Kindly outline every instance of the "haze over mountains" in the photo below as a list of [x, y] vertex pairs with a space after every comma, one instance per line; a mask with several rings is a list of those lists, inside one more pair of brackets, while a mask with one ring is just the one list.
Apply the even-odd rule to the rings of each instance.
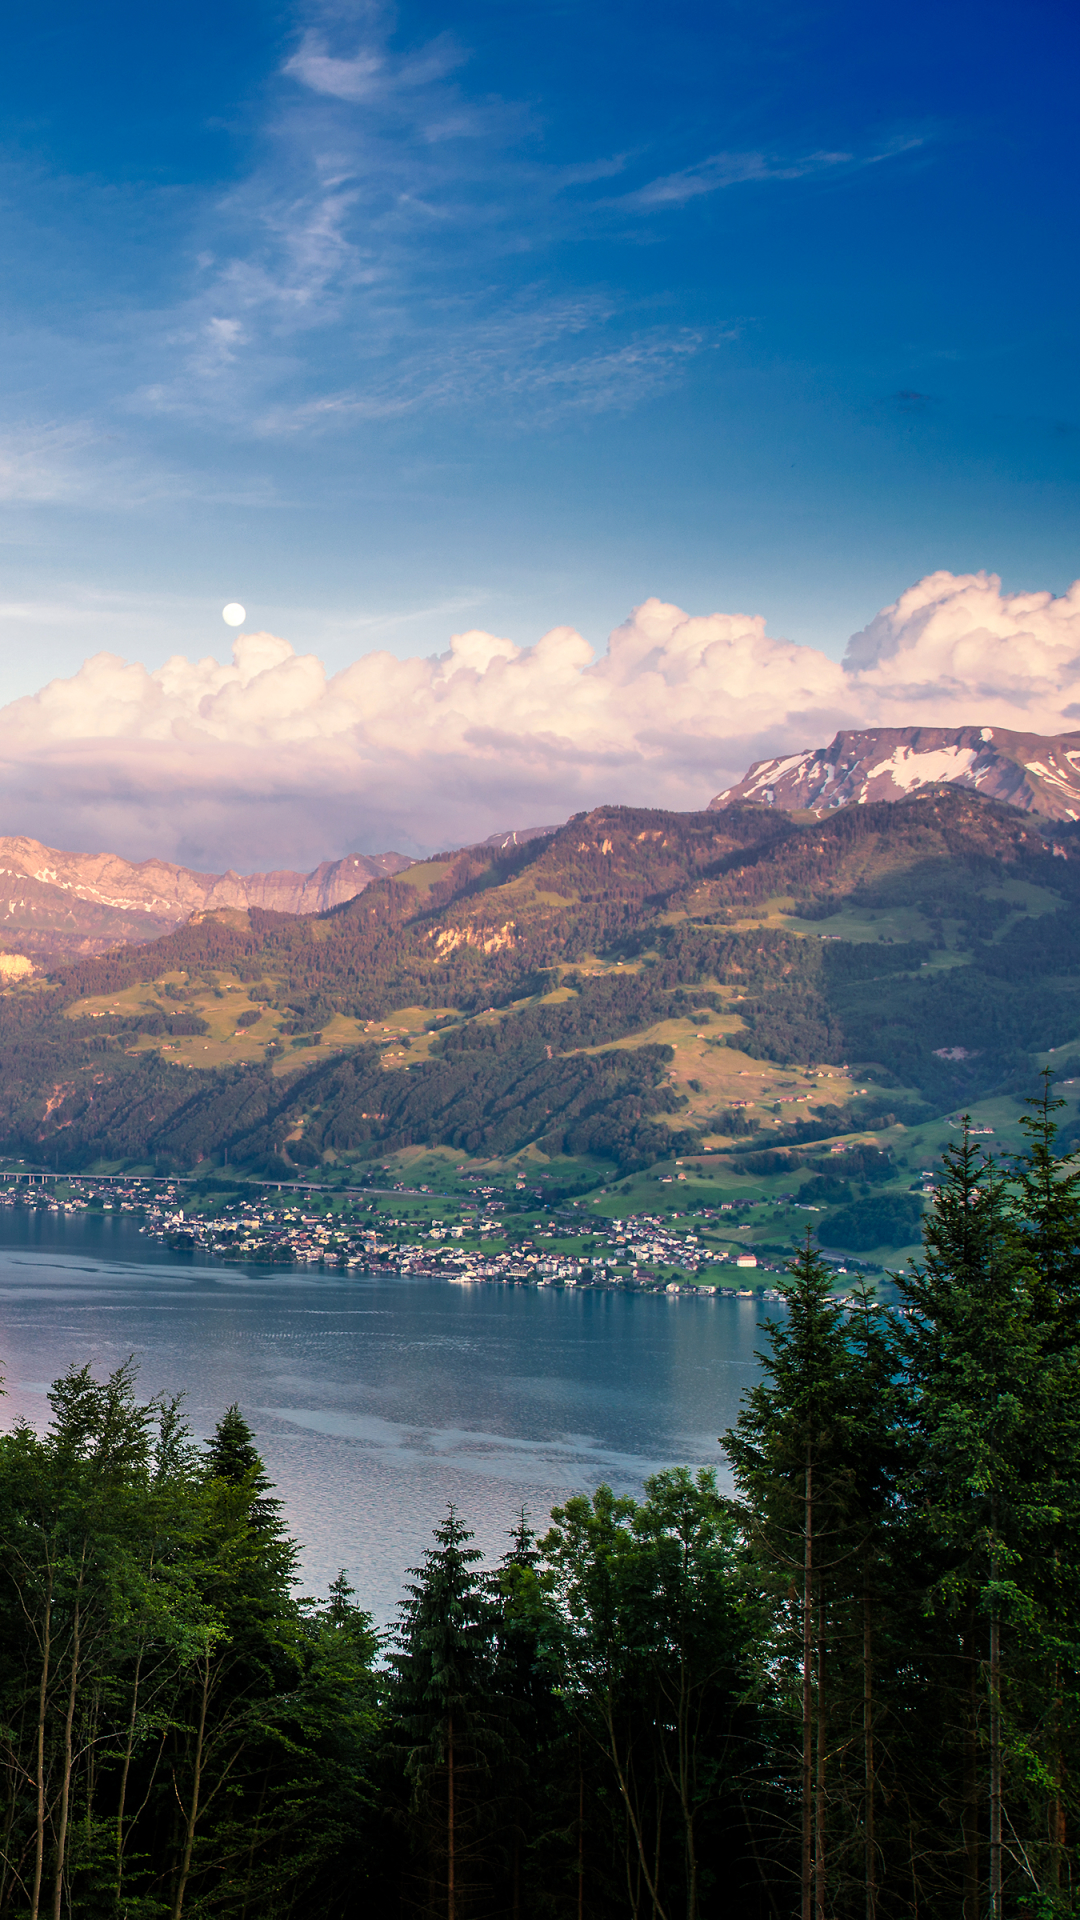
[[[3, 959], [21, 955], [37, 963], [100, 953], [118, 945], [154, 940], [196, 915], [222, 909], [259, 909], [295, 915], [321, 914], [356, 897], [374, 881], [401, 873], [414, 863], [401, 854], [351, 855], [322, 863], [310, 872], [206, 873], [153, 858], [134, 864], [115, 855], [63, 852], [26, 837], [0, 837], [0, 973], [15, 971]], [[755, 762], [741, 781], [717, 795], [706, 810], [715, 812], [740, 805], [823, 814], [845, 806], [904, 800], [919, 789], [937, 785], [962, 787], [1052, 821], [1080, 821], [1080, 731], [1048, 736], [970, 724], [959, 728], [911, 727], [840, 731], [829, 745]], [[559, 832], [556, 824], [509, 830], [489, 836], [480, 846], [505, 852]]]
[[412, 863], [394, 852], [372, 856], [355, 854], [323, 863], [307, 875], [287, 870], [245, 875], [201, 873], [154, 858], [136, 864], [109, 853], [90, 854], [58, 851], [21, 836], [0, 838], [0, 942], [11, 952], [54, 956], [98, 953], [123, 943], [151, 941], [199, 913], [220, 908], [263, 909], [296, 914], [319, 913], [353, 898], [374, 880], [401, 872]]
[[920, 787], [941, 783], [975, 790], [991, 798], [1050, 819], [1080, 820], [1080, 731], [1048, 736], [973, 725], [956, 728], [910, 727], [838, 732], [830, 745], [755, 762], [741, 781], [710, 801], [711, 811], [746, 802], [790, 811], [811, 810], [820, 813], [843, 805], [899, 800]]

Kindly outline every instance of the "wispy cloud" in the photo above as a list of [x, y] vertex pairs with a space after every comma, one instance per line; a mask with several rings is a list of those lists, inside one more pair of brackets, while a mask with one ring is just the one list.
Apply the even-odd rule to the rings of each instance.
[[754, 182], [793, 182], [833, 172], [871, 166], [923, 145], [923, 136], [905, 136], [889, 144], [888, 148], [860, 156], [848, 151], [816, 151], [802, 157], [783, 159], [760, 152], [719, 152], [674, 173], [663, 175], [620, 197], [617, 204], [627, 209], [647, 210], [682, 206], [695, 199], [732, 187]]
[[10, 426], [0, 433], [0, 501], [57, 504], [76, 497], [80, 488], [80, 471], [85, 453], [97, 436], [89, 424], [69, 422]]
[[442, 34], [417, 53], [393, 60], [384, 47], [368, 44], [346, 58], [329, 53], [325, 36], [311, 30], [304, 34], [300, 47], [284, 65], [283, 71], [313, 91], [352, 104], [385, 103], [394, 96], [433, 86], [464, 63], [466, 56], [450, 34]]
[[449, 310], [435, 338], [394, 360], [390, 367], [375, 368], [367, 381], [293, 406], [268, 410], [258, 425], [267, 436], [346, 427], [357, 421], [386, 419], [435, 410], [454, 412], [497, 402], [499, 419], [511, 425], [542, 424], [570, 412], [627, 412], [680, 377], [686, 362], [734, 337], [723, 330], [642, 328], [627, 338], [604, 340], [615, 315], [601, 299], [556, 302], [539, 288], [486, 315]]
[[[711, 327], [664, 319], [662, 305], [627, 295], [605, 272], [567, 274], [556, 256], [562, 243], [611, 239], [727, 188], [755, 183], [783, 187], [864, 166], [887, 155], [827, 148], [792, 157], [770, 147], [715, 152], [641, 180], [660, 150], [658, 136], [615, 153], [560, 150], [551, 160], [535, 108], [470, 82], [470, 50], [449, 34], [402, 47], [388, 11], [311, 4], [257, 109], [248, 171], [227, 188], [165, 193], [129, 188], [125, 225], [151, 230], [168, 219], [167, 270], [155, 282], [156, 300], [110, 289], [108, 298], [55, 300], [47, 343], [25, 328], [32, 373], [19, 388], [81, 395], [66, 424], [62, 404], [36, 423], [28, 402], [0, 445], [0, 496], [42, 503], [187, 495], [192, 490], [190, 436], [181, 457], [160, 454], [196, 428], [204, 446], [246, 446], [252, 474], [268, 439], [324, 435], [337, 425], [357, 429], [424, 413], [461, 417], [469, 408], [519, 434], [577, 416], [624, 413], [683, 381], [694, 362], [734, 338], [722, 315]], [[229, 459], [230, 484], [203, 483], [203, 494], [255, 501], [273, 490]], [[94, 182], [87, 182], [87, 208], [108, 227], [116, 208], [93, 210]]]
[[612, 198], [595, 190], [640, 168], [642, 156], [599, 154], [546, 165], [538, 157], [531, 110], [513, 102], [466, 94], [467, 51], [449, 34], [399, 53], [383, 16], [374, 12], [350, 30], [323, 20], [305, 30], [281, 70], [281, 91], [259, 164], [204, 220], [198, 281], [161, 343], [170, 371], [146, 382], [134, 397], [135, 408], [225, 420], [259, 434], [323, 432], [335, 422], [378, 422], [425, 409], [454, 411], [499, 400], [507, 424], [543, 425], [574, 412], [625, 411], [681, 377], [694, 356], [732, 335], [659, 324], [609, 292], [583, 288], [571, 297], [540, 279], [522, 287], [520, 263], [555, 238], [608, 231], [612, 215], [645, 217], [743, 182], [790, 183], [865, 163], [849, 152], [821, 150], [794, 159], [763, 151], [715, 153]]
[[853, 160], [849, 153], [820, 153], [789, 163], [772, 162], [763, 153], [718, 153], [674, 173], [659, 177], [621, 197], [620, 204], [626, 208], [656, 208], [685, 205], [689, 201], [725, 188], [754, 181], [792, 181], [848, 164]]

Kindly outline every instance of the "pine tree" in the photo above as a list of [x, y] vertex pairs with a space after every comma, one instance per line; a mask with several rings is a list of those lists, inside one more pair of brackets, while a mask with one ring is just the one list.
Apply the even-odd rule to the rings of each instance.
[[1038, 1421], [1030, 1421], [1029, 1477], [1043, 1489], [1041, 1523], [1029, 1546], [1026, 1585], [1029, 1609], [1025, 1627], [1028, 1674], [1023, 1725], [1013, 1735], [1024, 1764], [1017, 1770], [1026, 1785], [1031, 1836], [1025, 1851], [1049, 1911], [1069, 1911], [1067, 1824], [1080, 1810], [1076, 1765], [1080, 1732], [1080, 1687], [1075, 1648], [1076, 1595], [1080, 1590], [1080, 1173], [1056, 1153], [1056, 1115], [1065, 1103], [1052, 1095], [1052, 1074], [1045, 1072], [1041, 1094], [1022, 1121], [1029, 1143], [1015, 1170], [1011, 1216], [1026, 1261], [1034, 1327], [1040, 1345]]
[[389, 1698], [392, 1732], [412, 1793], [412, 1813], [420, 1843], [427, 1913], [463, 1920], [480, 1905], [497, 1872], [496, 1853], [504, 1791], [498, 1770], [506, 1750], [506, 1710], [495, 1692], [495, 1611], [486, 1581], [475, 1572], [481, 1556], [452, 1505], [406, 1590], [391, 1665], [393, 1679]]
[[256, 1446], [254, 1435], [237, 1404], [233, 1403], [223, 1415], [205, 1449], [204, 1470], [209, 1480], [218, 1479], [234, 1487], [243, 1488], [248, 1500], [247, 1511], [250, 1525], [271, 1530], [278, 1526], [282, 1502], [267, 1495], [272, 1484], [265, 1472], [264, 1464]]
[[856, 1556], [853, 1534], [860, 1410], [843, 1306], [831, 1295], [832, 1276], [808, 1239], [782, 1290], [788, 1311], [767, 1323], [767, 1374], [746, 1396], [737, 1424], [722, 1440], [734, 1470], [749, 1551], [772, 1608], [773, 1631], [763, 1650], [764, 1666], [787, 1688], [787, 1710], [798, 1731], [798, 1760], [794, 1785], [798, 1816], [798, 1869], [801, 1920], [821, 1920], [829, 1907], [830, 1755], [836, 1709], [831, 1694], [841, 1692], [841, 1673], [834, 1671], [838, 1608]]
[[[914, 1458], [905, 1498], [926, 1546], [927, 1604], [959, 1638], [960, 1684], [949, 1684], [944, 1660], [938, 1667], [939, 1705], [961, 1750], [962, 1776], [958, 1790], [963, 1883], [958, 1895], [964, 1920], [1001, 1919], [1008, 1873], [1006, 1770], [1014, 1672], [1021, 1665], [1031, 1602], [1030, 1556], [1044, 1520], [1044, 1488], [1030, 1470], [1038, 1456], [1043, 1401], [1039, 1323], [1033, 1307], [1030, 1271], [1010, 1215], [1004, 1183], [965, 1130], [962, 1142], [947, 1151], [945, 1172], [924, 1234], [925, 1258], [899, 1283], [908, 1311], [901, 1342]], [[943, 1787], [950, 1766], [948, 1747], [939, 1755]]]
[[[567, 1747], [568, 1717], [560, 1694], [563, 1675], [561, 1624], [553, 1605], [537, 1535], [523, 1508], [492, 1579], [492, 1597], [495, 1610], [493, 1692], [505, 1706], [503, 1767], [507, 1806], [507, 1898], [511, 1920], [518, 1920], [530, 1905], [529, 1867], [541, 1837], [544, 1804]], [[584, 1839], [579, 1811], [576, 1854], [581, 1855]]]

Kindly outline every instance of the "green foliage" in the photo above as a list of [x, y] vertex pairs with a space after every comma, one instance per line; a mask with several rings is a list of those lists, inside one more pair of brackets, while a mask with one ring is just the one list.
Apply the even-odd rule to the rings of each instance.
[[[468, 1529], [451, 1509], [409, 1582], [387, 1662], [343, 1573], [320, 1604], [295, 1599], [295, 1551], [242, 1410], [228, 1407], [207, 1445], [196, 1446], [174, 1402], [139, 1402], [130, 1366], [103, 1381], [76, 1367], [53, 1385], [49, 1429], [0, 1434], [0, 1759], [7, 1794], [0, 1852], [0, 1918], [34, 1920], [59, 1912], [118, 1920], [379, 1915], [455, 1920], [628, 1920], [816, 1914], [842, 1920], [1075, 1915], [1080, 1804], [1080, 1177], [1060, 1161], [1049, 1083], [1027, 1119], [1029, 1149], [1005, 1181], [968, 1134], [950, 1152], [924, 1227], [924, 1256], [899, 1283], [899, 1311], [863, 1292], [842, 1300], [809, 1238], [764, 1326], [763, 1367], [725, 1441], [735, 1498], [708, 1472], [674, 1468], [649, 1478], [638, 1500], [602, 1487], [556, 1506], [543, 1539], [522, 1513], [499, 1564], [484, 1570]], [[882, 1207], [898, 1196], [878, 1192], [847, 1209]], [[829, 1168], [819, 1189], [845, 1185]]]
[[[233, 1408], [203, 1455], [193, 1443], [174, 1402], [138, 1403], [130, 1365], [99, 1384], [85, 1367], [66, 1374], [51, 1389], [52, 1424], [40, 1439], [25, 1425], [0, 1438], [0, 1693], [3, 1702], [0, 1752], [8, 1789], [0, 1910], [15, 1915], [66, 1912], [137, 1915], [240, 1909], [255, 1897], [268, 1913], [287, 1913], [300, 1879], [317, 1886], [336, 1854], [362, 1782], [372, 1726], [374, 1644], [367, 1623], [350, 1613], [305, 1614], [291, 1596], [295, 1551], [282, 1532], [249, 1431]], [[335, 1677], [332, 1731], [327, 1722], [327, 1673]], [[332, 1762], [343, 1760], [354, 1777], [338, 1779]]]
[[918, 1235], [923, 1209], [918, 1195], [889, 1193], [863, 1198], [841, 1207], [829, 1216], [821, 1235], [827, 1244], [854, 1252], [869, 1252], [878, 1247], [899, 1247], [910, 1243]]
[[[290, 1166], [286, 1139], [301, 1118], [308, 1152], [382, 1153], [412, 1142], [502, 1154], [527, 1146], [615, 1161], [626, 1172], [697, 1144], [688, 1128], [668, 1136], [678, 1101], [647, 1046], [620, 1061], [587, 1059], [674, 1016], [704, 1021], [733, 1003], [742, 1025], [713, 1037], [776, 1064], [843, 1060], [919, 1097], [789, 1124], [772, 1144], [797, 1146], [846, 1126], [941, 1111], [1026, 1073], [1031, 1050], [1061, 1043], [1080, 1030], [1074, 939], [1080, 905], [1079, 863], [1056, 860], [1035, 818], [955, 790], [803, 821], [743, 807], [700, 815], [601, 807], [543, 840], [510, 850], [469, 849], [428, 864], [425, 882], [388, 878], [326, 915], [207, 915], [157, 941], [63, 968], [41, 983], [0, 993], [1, 1149], [73, 1168], [103, 1156], [186, 1168], [228, 1149], [232, 1164]], [[293, 1073], [274, 1081], [267, 1064], [192, 1071], [130, 1047], [135, 1036], [206, 1032], [192, 998], [223, 969], [249, 983], [256, 1001], [277, 1007]], [[433, 1058], [387, 1075], [369, 1046], [309, 1064], [305, 1057], [336, 1014], [375, 1020], [404, 1005], [457, 1011], [439, 1033]], [[922, 915], [932, 939], [803, 937], [779, 928], [732, 924], [784, 898], [821, 927], [835, 909]], [[154, 980], [157, 1006], [73, 1020], [65, 1010], [84, 996], [110, 996]], [[1030, 881], [1061, 908], [1032, 921], [1003, 897], [1003, 882]], [[646, 963], [596, 975], [592, 955]], [[930, 965], [949, 925], [955, 965]], [[252, 1006], [237, 1021], [260, 1032]]]
[[846, 1204], [852, 1200], [852, 1194], [849, 1181], [830, 1174], [818, 1174], [804, 1183], [799, 1192], [799, 1198], [804, 1204], [825, 1206]]

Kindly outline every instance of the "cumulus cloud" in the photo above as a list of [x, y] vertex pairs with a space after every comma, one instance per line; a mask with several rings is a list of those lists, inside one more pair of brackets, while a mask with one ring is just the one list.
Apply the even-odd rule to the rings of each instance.
[[0, 709], [0, 787], [3, 827], [69, 848], [162, 856], [205, 867], [308, 866], [345, 850], [422, 850], [560, 817], [603, 800], [693, 809], [739, 777], [753, 758], [825, 742], [840, 725], [990, 723], [1038, 732], [1062, 731], [1080, 714], [1080, 581], [1065, 594], [1004, 594], [996, 576], [936, 573], [920, 581], [851, 640], [844, 661], [768, 634], [762, 616], [717, 613], [697, 617], [652, 598], [636, 609], [599, 656], [574, 628], [556, 627], [529, 648], [477, 629], [457, 634], [441, 656], [403, 659], [375, 650], [331, 677], [317, 658], [268, 633], [243, 634], [229, 663], [176, 655], [155, 672], [108, 651], [94, 655], [73, 675]]
[[1003, 594], [998, 576], [985, 574], [955, 576], [942, 570], [921, 579], [850, 641], [844, 661], [863, 699], [903, 707], [913, 720], [924, 716], [928, 702], [945, 715], [957, 712], [995, 724], [1051, 733], [1066, 725], [1080, 689], [1080, 580], [1058, 598], [1047, 592]]

